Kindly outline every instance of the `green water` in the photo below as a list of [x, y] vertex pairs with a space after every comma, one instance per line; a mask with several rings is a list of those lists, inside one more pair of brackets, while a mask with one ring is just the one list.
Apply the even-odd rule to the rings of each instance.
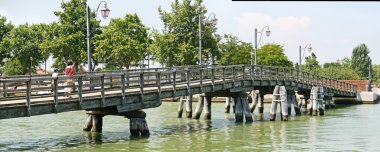
[[264, 121], [257, 121], [257, 111], [255, 111], [255, 119], [253, 123], [236, 124], [233, 114], [224, 114], [224, 103], [212, 103], [212, 120], [207, 121], [202, 118], [198, 120], [183, 118], [176, 118], [178, 103], [168, 102], [157, 108], [144, 110], [147, 114], [147, 121], [152, 135], [147, 138], [129, 138], [129, 120], [123, 117], [111, 116], [104, 117], [103, 134], [98, 134], [81, 131], [86, 118], [85, 111], [79, 111], [12, 119], [0, 120], [0, 151], [108, 151], [145, 151], [149, 152], [162, 151], [213, 151], [218, 152], [239, 151], [379, 151], [380, 147], [378, 143], [380, 139], [380, 105], [363, 105], [347, 106], [327, 111], [325, 116], [314, 117], [310, 116], [291, 116], [288, 122], [281, 122], [278, 117], [275, 122], [270, 122], [268, 116], [269, 104], [265, 104]]

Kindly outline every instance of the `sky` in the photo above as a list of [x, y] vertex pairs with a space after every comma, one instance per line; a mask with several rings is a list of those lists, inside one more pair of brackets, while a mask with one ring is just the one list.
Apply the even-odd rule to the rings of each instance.
[[[346, 57], [351, 57], [352, 51], [354, 47], [362, 43], [367, 44], [373, 64], [380, 64], [380, 45], [378, 38], [380, 35], [380, 2], [302, 2], [290, 1], [286, 2], [252, 1], [212, 0], [204, 0], [204, 4], [208, 11], [206, 15], [214, 12], [218, 21], [216, 26], [218, 34], [231, 34], [236, 36], [243, 41], [254, 43], [254, 29], [256, 28], [260, 31], [264, 26], [269, 26], [271, 33], [269, 37], [262, 35], [260, 46], [267, 43], [276, 43], [284, 46], [284, 52], [293, 63], [299, 62], [299, 45], [303, 48], [310, 44], [320, 64], [331, 62], [336, 62]], [[41, 23], [50, 23], [59, 19], [52, 12], [62, 10], [60, 7], [62, 0], [0, 0], [0, 15], [4, 16], [15, 25]], [[147, 27], [162, 30], [163, 24], [158, 13], [158, 7], [161, 6], [165, 11], [170, 11], [173, 0], [106, 0], [108, 8], [111, 10], [108, 19], [103, 19], [98, 11], [97, 19], [101, 21], [101, 25], [108, 25], [110, 18], [124, 17], [128, 13], [136, 13]], [[96, 9], [101, 0], [88, 0], [88, 4], [92, 9]], [[311, 55], [306, 49], [302, 50], [306, 50], [305, 56]]]

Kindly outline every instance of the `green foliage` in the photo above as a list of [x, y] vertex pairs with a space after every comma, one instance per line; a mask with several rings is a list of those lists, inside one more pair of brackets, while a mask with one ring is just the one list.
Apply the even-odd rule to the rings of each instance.
[[267, 45], [263, 45], [259, 50], [258, 48], [257, 55], [258, 60], [257, 63], [259, 65], [280, 66], [283, 67], [292, 67], [293, 65], [293, 63], [292, 62], [288, 60], [287, 56], [284, 54], [284, 50], [282, 45], [276, 44], [265, 44]]
[[[33, 69], [41, 63], [46, 57], [41, 51], [40, 45], [44, 40], [44, 32], [47, 26], [43, 24], [35, 24], [29, 27], [26, 23], [25, 25], [21, 25], [15, 28], [10, 32], [10, 36], [3, 39], [4, 42], [9, 45], [9, 48], [12, 48], [10, 53], [12, 53], [11, 60], [7, 60], [7, 64], [20, 64], [20, 67], [14, 66], [15, 67], [9, 66], [5, 66], [3, 71], [15, 71], [7, 68], [18, 68], [14, 70], [27, 71], [24, 69], [29, 69], [30, 74]], [[14, 74], [15, 72], [6, 72], [6, 74]], [[27, 74], [25, 73], [16, 73], [19, 74]]]
[[380, 65], [374, 65], [372, 66], [373, 72], [373, 82], [377, 84], [380, 84]]
[[28, 67], [23, 66], [19, 59], [17, 58], [7, 58], [5, 62], [5, 66], [3, 67], [3, 71], [5, 75], [23, 75], [27, 73], [28, 73], [29, 69]]
[[314, 70], [313, 72], [317, 72], [318, 74], [318, 75], [326, 77], [333, 79], [344, 80], [359, 80], [361, 79], [359, 75], [353, 70], [349, 68], [343, 68], [342, 66], [335, 63], [335, 66], [332, 65], [330, 66], [325, 67], [325, 65], [323, 68]]
[[315, 54], [313, 53], [312, 52], [311, 56], [306, 57], [305, 60], [306, 58], [306, 63], [303, 65], [302, 66], [303, 71], [314, 73], [315, 73], [322, 67], [319, 65], [319, 61], [318, 63], [317, 58]]
[[218, 63], [222, 65], [227, 65], [246, 64], [250, 64], [250, 52], [252, 49], [252, 45], [249, 43], [244, 42], [239, 40], [236, 36], [230, 35], [224, 35], [225, 42], [223, 42], [219, 44], [219, 48], [221, 52], [221, 57], [219, 61], [218, 59]]
[[[86, 0], [71, 0], [66, 3], [62, 1], [61, 5], [62, 11], [55, 11], [54, 14], [59, 18], [59, 22], [51, 24], [49, 40], [43, 42], [43, 49], [47, 51], [52, 53], [53, 57], [58, 59], [58, 57], [60, 61], [66, 61], [70, 59], [74, 62], [76, 66], [87, 61], [87, 48], [86, 37], [87, 33], [86, 20]], [[93, 10], [90, 14], [90, 24], [93, 31], [93, 35], [100, 33], [99, 26], [99, 21], [95, 21], [95, 13]]]
[[196, 64], [199, 59], [199, 42], [198, 40], [199, 36], [198, 15], [200, 14], [202, 22], [202, 61], [207, 62], [213, 62], [217, 58], [219, 58], [220, 54], [217, 48], [218, 39], [213, 35], [216, 31], [216, 27], [209, 22], [206, 18], [205, 15], [207, 11], [204, 6], [201, 6], [202, 0], [197, 0], [192, 4], [191, 0], [183, 0], [181, 3], [177, 0], [171, 4], [171, 12], [166, 12], [159, 7], [158, 11], [164, 24], [164, 28], [162, 32], [154, 31], [152, 35], [154, 40], [154, 42], [150, 48], [155, 60], [160, 63], [167, 66], [193, 65]]
[[369, 69], [369, 65], [371, 65], [371, 59], [369, 56], [370, 51], [367, 46], [366, 44], [361, 44], [357, 46], [353, 49], [353, 50], [351, 58], [351, 68], [358, 72], [361, 77], [367, 77], [368, 79]]
[[9, 42], [3, 42], [3, 39], [10, 36], [10, 32], [14, 27], [14, 25], [13, 24], [9, 22], [7, 23], [6, 17], [4, 17], [0, 15], [0, 66], [1, 68], [4, 64], [4, 60], [9, 57], [10, 53], [10, 46]]
[[96, 51], [93, 56], [100, 61], [111, 65], [118, 67], [124, 67], [128, 69], [132, 62], [136, 63], [144, 59], [145, 55], [147, 54], [148, 44], [149, 39], [148, 38], [147, 29], [136, 14], [127, 14], [124, 19], [118, 18], [112, 19], [109, 25], [104, 28], [104, 32], [96, 37], [97, 40], [95, 44], [96, 46]]

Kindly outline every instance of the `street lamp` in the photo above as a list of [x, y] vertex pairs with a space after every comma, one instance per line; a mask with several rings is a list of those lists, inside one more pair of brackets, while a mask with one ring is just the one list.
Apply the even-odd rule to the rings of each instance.
[[[306, 48], [308, 47], [308, 52], [311, 53], [312, 51], [312, 49], [311, 44], [307, 44], [303, 49], [301, 45], [299, 47], [299, 70], [302, 71], [302, 65], [301, 67], [302, 63], [302, 59], [304, 58]], [[301, 59], [301, 54], [302, 50], [304, 50], [303, 53], [302, 57]]]
[[338, 60], [337, 58], [337, 64], [336, 69], [337, 67], [336, 72], [336, 79], [339, 80], [338, 77], [338, 69], [340, 62], [339, 58]]
[[[201, 29], [202, 23], [201, 14], [198, 15], [199, 23], [199, 65], [203, 66], [201, 65], [203, 65], [202, 62], [202, 27]], [[212, 22], [210, 23], [214, 26], [215, 26], [217, 22], [216, 15], [215, 13], [210, 13], [206, 20], [207, 21]], [[212, 17], [211, 21], [209, 21], [209, 19], [211, 15], [213, 15], [213, 19]]]
[[[87, 24], [87, 45], [88, 63], [88, 72], [90, 72], [92, 71], [91, 56], [91, 47], [90, 49], [91, 43], [91, 35], [90, 20], [90, 8], [88, 4], [86, 4], [86, 8]], [[101, 4], [104, 3], [104, 8], [101, 9], [101, 12], [102, 16], [104, 19], [108, 17], [110, 11], [107, 6], [107, 2], [103, 1], [101, 1], [98, 5], [98, 6], [95, 13], [95, 21], [96, 19], [97, 13], [99, 9]]]
[[[257, 65], [257, 53], [258, 45], [259, 45], [258, 43], [260, 43], [263, 31], [265, 30], [263, 29], [267, 28], [267, 30], [265, 32], [267, 37], [269, 37], [271, 32], [269, 29], [269, 26], [265, 26], [265, 27], [264, 26], [260, 32], [256, 29], [258, 28], [255, 28], [255, 60], [254, 65]], [[257, 34], [260, 33], [260, 38], [259, 42], [257, 42]], [[251, 60], [251, 66], [252, 64], [252, 49], [251, 52], [251, 58], [250, 62]]]

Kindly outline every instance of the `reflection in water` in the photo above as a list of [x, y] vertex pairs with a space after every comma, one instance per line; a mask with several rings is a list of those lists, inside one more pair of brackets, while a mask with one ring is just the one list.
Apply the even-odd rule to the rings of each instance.
[[[165, 103], [160, 107], [146, 110], [148, 124], [152, 135], [147, 138], [130, 138], [128, 119], [110, 116], [104, 118], [103, 133], [82, 132], [82, 126], [86, 116], [84, 112], [70, 112], [16, 119], [0, 120], [0, 151], [96, 151], [100, 149], [104, 151], [216, 151], [340, 151], [379, 151], [378, 139], [380, 132], [376, 131], [380, 125], [380, 114], [379, 105], [366, 105], [350, 106], [338, 109], [327, 110], [325, 116], [291, 116], [288, 122], [282, 122], [278, 117], [276, 122], [269, 121], [268, 111], [264, 111], [264, 120], [259, 122], [256, 118], [253, 123], [235, 123], [234, 114], [224, 114], [224, 103], [219, 104], [215, 103], [212, 108], [212, 120], [201, 119], [197, 120], [185, 118], [176, 118], [177, 103]], [[265, 109], [269, 109], [269, 105], [265, 105]]]
[[84, 138], [86, 143], [89, 144], [101, 144], [102, 142], [102, 133], [98, 133], [89, 131], [85, 131], [83, 132], [83, 136]]

